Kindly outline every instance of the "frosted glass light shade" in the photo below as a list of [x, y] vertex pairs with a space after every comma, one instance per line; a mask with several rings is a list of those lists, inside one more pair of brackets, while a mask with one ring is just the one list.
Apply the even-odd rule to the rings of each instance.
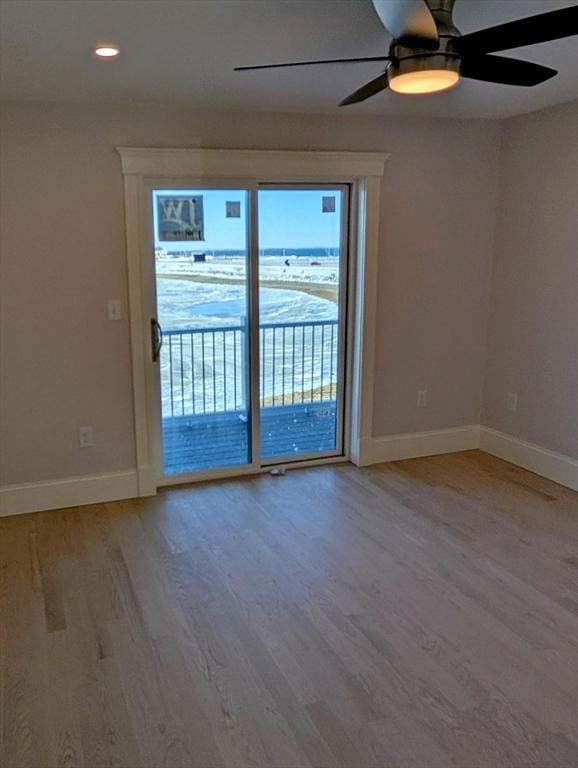
[[455, 71], [447, 69], [422, 69], [412, 72], [408, 72], [390, 77], [389, 82], [390, 89], [401, 94], [422, 94], [433, 93], [448, 90], [456, 86], [460, 79], [459, 73]]

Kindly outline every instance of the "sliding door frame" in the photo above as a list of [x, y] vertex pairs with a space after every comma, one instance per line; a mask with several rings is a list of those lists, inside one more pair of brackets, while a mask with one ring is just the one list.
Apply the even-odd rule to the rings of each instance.
[[[268, 471], [270, 466], [261, 466], [259, 460], [259, 418], [252, 418], [252, 464], [175, 476], [174, 480], [159, 473], [158, 428], [151, 416], [150, 399], [159, 395], [151, 381], [151, 368], [149, 324], [151, 305], [150, 287], [151, 241], [150, 190], [154, 188], [233, 188], [249, 190], [251, 219], [249, 223], [251, 321], [251, 366], [259, 363], [258, 272], [253, 265], [258, 264], [257, 220], [257, 191], [259, 184], [349, 185], [349, 287], [346, 343], [348, 347], [347, 395], [344, 422], [344, 455], [286, 462], [283, 466], [316, 464], [347, 459], [361, 466], [371, 460], [368, 448], [372, 437], [374, 360], [378, 241], [381, 178], [388, 155], [380, 153], [273, 151], [267, 150], [157, 149], [120, 147], [119, 151], [124, 179], [130, 328], [134, 405], [135, 445], [139, 496], [154, 495], [159, 486]], [[251, 376], [253, 409], [259, 402], [258, 377]]]

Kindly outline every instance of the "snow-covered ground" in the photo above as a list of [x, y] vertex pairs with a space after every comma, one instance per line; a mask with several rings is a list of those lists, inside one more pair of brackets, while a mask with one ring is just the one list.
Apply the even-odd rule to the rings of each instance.
[[[317, 260], [307, 257], [298, 257], [289, 255], [284, 258], [276, 256], [262, 256], [259, 260], [259, 275], [262, 280], [288, 283], [295, 282], [337, 286], [339, 279], [339, 258], [327, 257]], [[219, 257], [204, 263], [195, 263], [191, 257], [156, 258], [156, 269], [158, 275], [204, 276], [214, 279], [221, 277], [226, 278], [244, 279], [246, 275], [246, 263], [242, 257]], [[289, 261], [289, 266], [285, 265], [285, 260]]]
[[[159, 322], [165, 330], [180, 330], [244, 325], [247, 312], [247, 297], [246, 286], [242, 283], [206, 283], [162, 277], [157, 279], [157, 298]], [[261, 324], [270, 323], [300, 322], [338, 319], [338, 308], [334, 302], [305, 292], [291, 289], [289, 282], [287, 288], [262, 287], [259, 293], [260, 318]]]
[[[175, 337], [173, 342], [166, 332], [161, 359], [161, 373], [163, 416], [169, 416], [247, 408], [243, 393], [245, 364], [242, 356], [241, 331], [217, 332], [216, 341], [211, 334], [211, 328], [238, 328], [246, 324], [247, 294], [244, 263], [242, 259], [196, 264], [184, 259], [157, 260], [157, 297], [159, 321], [165, 331], [208, 329], [208, 335]], [[298, 259], [287, 268], [281, 259], [272, 256], [270, 262], [262, 259], [261, 274], [268, 282], [259, 291], [260, 323], [279, 325], [279, 330], [268, 329], [262, 339], [260, 384], [264, 398], [274, 398], [283, 393], [308, 392], [325, 385], [325, 397], [331, 397], [331, 384], [336, 385], [337, 369], [337, 333], [335, 327], [282, 330], [283, 323], [338, 320], [338, 306], [334, 301], [291, 287], [292, 283], [308, 283], [320, 285], [338, 285], [338, 260], [321, 266], [311, 265], [308, 259]], [[211, 282], [179, 279], [191, 275], [211, 276]], [[218, 283], [218, 277], [239, 279], [238, 283]], [[205, 390], [209, 393], [206, 403]]]

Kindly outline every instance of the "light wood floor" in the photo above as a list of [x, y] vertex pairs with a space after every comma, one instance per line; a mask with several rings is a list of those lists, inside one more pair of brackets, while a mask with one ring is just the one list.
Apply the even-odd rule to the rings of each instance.
[[0, 706], [3, 749], [1, 766], [213, 767], [376, 766], [380, 768], [578, 767], [578, 495], [477, 451], [360, 469], [345, 464], [167, 491], [154, 498], [0, 520]]

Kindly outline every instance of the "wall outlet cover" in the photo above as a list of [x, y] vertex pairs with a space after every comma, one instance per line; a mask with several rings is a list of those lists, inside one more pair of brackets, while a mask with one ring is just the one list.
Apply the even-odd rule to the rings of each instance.
[[91, 447], [94, 446], [94, 434], [92, 426], [84, 426], [79, 428], [78, 432], [79, 436], [79, 444], [81, 448]]

